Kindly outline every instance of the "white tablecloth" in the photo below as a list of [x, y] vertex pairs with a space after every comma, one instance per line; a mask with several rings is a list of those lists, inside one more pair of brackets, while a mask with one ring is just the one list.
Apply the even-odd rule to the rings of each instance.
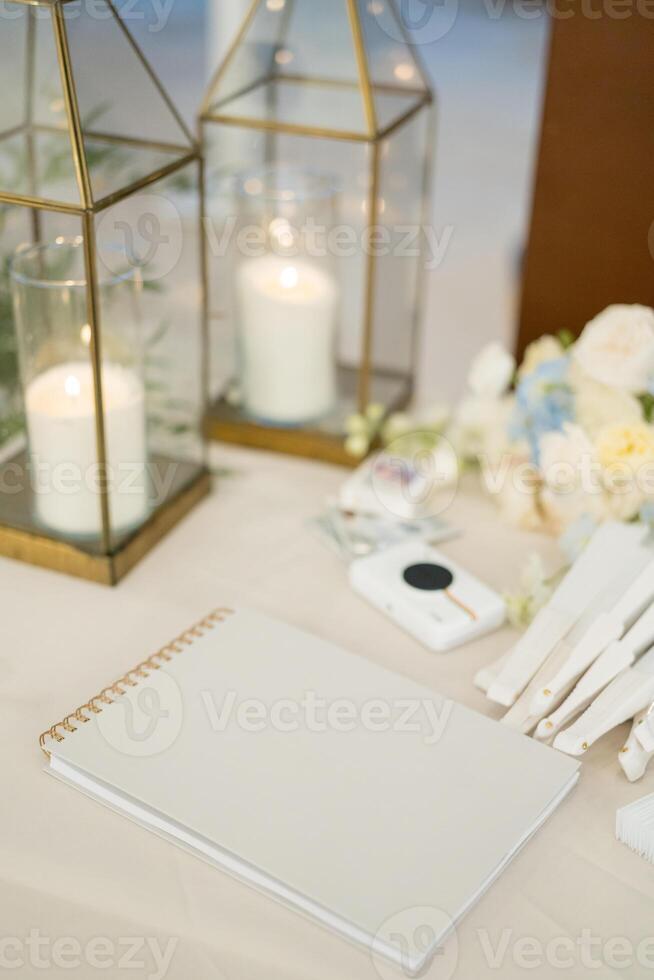
[[[338, 468], [259, 453], [220, 449], [215, 460], [233, 471], [218, 481], [214, 492], [114, 590], [0, 559], [0, 638], [2, 794], [0, 805], [0, 974], [19, 976], [160, 977], [144, 939], [173, 952], [165, 975], [171, 980], [295, 980], [320, 980], [339, 977], [378, 980], [380, 975], [367, 954], [45, 775], [37, 735], [218, 604], [245, 603], [311, 630], [487, 714], [501, 714], [471, 685], [475, 671], [505, 650], [513, 638], [509, 628], [448, 655], [432, 655], [354, 595], [347, 586], [344, 566], [306, 526], [344, 477]], [[614, 839], [615, 808], [654, 790], [654, 775], [632, 787], [621, 773], [615, 756], [626, 734], [623, 729], [605, 738], [586, 758], [579, 787], [459, 926], [453, 955], [439, 957], [427, 975], [438, 980], [479, 980], [483, 977], [644, 977], [654, 970], [654, 943], [638, 946], [654, 934], [654, 869]], [[557, 558], [553, 542], [500, 526], [493, 506], [471, 487], [461, 491], [447, 516], [465, 528], [464, 536], [444, 549], [498, 589], [513, 583], [527, 554], [536, 546], [550, 562]], [[88, 963], [88, 944], [106, 936], [105, 952]], [[128, 970], [129, 939], [141, 940], [131, 959], [143, 965]]]

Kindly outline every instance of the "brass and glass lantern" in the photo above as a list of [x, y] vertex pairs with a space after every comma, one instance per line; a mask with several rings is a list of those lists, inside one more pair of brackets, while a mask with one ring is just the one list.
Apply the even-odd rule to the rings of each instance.
[[387, 414], [406, 405], [412, 392], [420, 308], [422, 249], [434, 135], [433, 100], [428, 82], [393, 0], [253, 0], [237, 39], [211, 83], [199, 117], [206, 176], [205, 232], [208, 308], [213, 349], [208, 433], [214, 438], [345, 463], [358, 461], [350, 447], [362, 442], [345, 438], [358, 417], [379, 428]]
[[109, 0], [80, 5], [62, 0], [7, 0], [0, 25], [0, 379], [0, 553], [112, 585], [208, 490], [201, 424], [206, 404], [205, 324], [203, 319], [199, 192], [202, 166], [198, 147]]

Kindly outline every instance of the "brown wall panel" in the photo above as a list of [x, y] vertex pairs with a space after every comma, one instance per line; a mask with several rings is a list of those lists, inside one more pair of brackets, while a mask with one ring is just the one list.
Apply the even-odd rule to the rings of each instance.
[[553, 18], [548, 77], [522, 296], [518, 345], [520, 354], [528, 342], [544, 333], [567, 329], [577, 333], [591, 317], [611, 302], [638, 302], [654, 306], [654, 3], [607, 0], [587, 0], [570, 3], [560, 0], [560, 15]]

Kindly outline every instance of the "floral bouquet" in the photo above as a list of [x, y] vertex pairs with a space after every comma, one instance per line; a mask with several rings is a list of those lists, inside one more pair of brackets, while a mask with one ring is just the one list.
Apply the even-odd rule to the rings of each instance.
[[522, 527], [560, 533], [573, 526], [589, 528], [607, 519], [654, 521], [654, 310], [638, 305], [612, 305], [588, 323], [577, 341], [571, 335], [545, 336], [529, 346], [519, 367], [510, 353], [495, 343], [484, 348], [474, 360], [468, 379], [468, 392], [455, 413], [449, 436], [462, 459], [479, 464], [486, 489], [497, 498], [506, 518]]

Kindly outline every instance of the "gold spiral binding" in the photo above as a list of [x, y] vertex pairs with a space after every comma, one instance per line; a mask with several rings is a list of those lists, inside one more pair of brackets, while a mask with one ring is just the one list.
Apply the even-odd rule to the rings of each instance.
[[124, 695], [127, 689], [137, 686], [140, 681], [148, 677], [150, 672], [160, 669], [163, 663], [167, 663], [224, 620], [233, 613], [232, 609], [218, 608], [125, 674], [66, 717], [41, 734], [39, 738], [40, 748], [50, 761], [51, 753], [45, 746], [48, 739], [58, 742], [64, 741], [67, 733], [75, 732], [80, 725], [88, 723], [91, 719], [87, 714], [96, 715], [102, 712], [102, 705], [112, 704], [116, 698]]

